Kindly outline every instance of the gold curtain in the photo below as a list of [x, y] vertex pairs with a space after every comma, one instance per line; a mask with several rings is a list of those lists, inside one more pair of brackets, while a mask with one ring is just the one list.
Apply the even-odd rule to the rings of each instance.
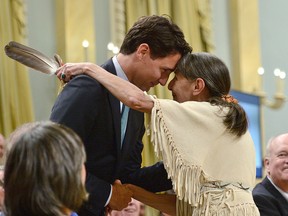
[[1, 0], [0, 27], [0, 46], [2, 50], [0, 53], [0, 131], [4, 136], [8, 136], [16, 127], [26, 122], [33, 121], [34, 119], [33, 115], [32, 102], [28, 72], [27, 68], [13, 60], [9, 59], [4, 52], [4, 46], [12, 40], [25, 44], [26, 32], [25, 14], [24, 7], [24, 0]]
[[165, 14], [171, 17], [174, 22], [183, 30], [187, 42], [191, 44], [194, 52], [205, 51], [210, 52], [214, 52], [213, 36], [212, 31], [211, 8], [211, 0], [164, 0], [125, 0], [126, 22], [126, 26], [128, 30], [133, 24], [140, 16], [157, 14], [155, 15], [161, 15]]

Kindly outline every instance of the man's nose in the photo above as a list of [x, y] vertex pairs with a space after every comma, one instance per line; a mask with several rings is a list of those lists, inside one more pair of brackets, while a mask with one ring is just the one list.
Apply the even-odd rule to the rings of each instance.
[[166, 85], [167, 81], [168, 81], [170, 73], [163, 73], [158, 81], [159, 81], [159, 82], [162, 86]]
[[167, 81], [168, 81], [168, 77], [166, 78], [161, 78], [160, 77], [159, 82], [162, 86], [166, 85]]

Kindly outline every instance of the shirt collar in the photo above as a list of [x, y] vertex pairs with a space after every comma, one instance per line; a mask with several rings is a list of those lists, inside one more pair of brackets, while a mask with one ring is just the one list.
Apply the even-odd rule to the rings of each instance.
[[117, 58], [116, 54], [112, 59], [114, 65], [116, 70], [117, 76], [123, 79], [128, 81], [128, 79], [125, 73], [119, 63], [117, 59]]
[[[127, 81], [129, 81], [124, 71], [120, 65], [117, 59], [117, 58], [116, 54], [115, 56], [113, 56], [112, 60], [115, 67], [117, 76]], [[120, 113], [122, 112], [123, 104], [120, 100]]]

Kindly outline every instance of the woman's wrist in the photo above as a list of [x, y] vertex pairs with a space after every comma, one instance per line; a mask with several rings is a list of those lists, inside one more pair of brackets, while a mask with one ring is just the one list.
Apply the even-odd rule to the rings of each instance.
[[83, 68], [83, 73], [87, 75], [89, 75], [93, 74], [93, 68], [94, 64], [90, 63], [85, 63], [85, 66]]

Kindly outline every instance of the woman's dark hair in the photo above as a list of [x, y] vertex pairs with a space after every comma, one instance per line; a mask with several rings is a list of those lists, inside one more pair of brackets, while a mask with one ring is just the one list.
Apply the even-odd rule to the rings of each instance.
[[165, 57], [171, 54], [178, 53], [182, 56], [187, 53], [190, 53], [192, 50], [191, 46], [185, 41], [183, 33], [179, 27], [175, 24], [167, 17], [161, 16], [154, 15], [150, 16], [144, 16], [139, 19], [129, 30], [124, 39], [119, 52], [128, 55], [136, 51], [140, 44], [144, 43], [148, 44], [151, 50], [151, 55], [153, 59]]
[[206, 86], [209, 91], [210, 97], [208, 101], [213, 105], [217, 105], [223, 108], [225, 107], [230, 108], [224, 120], [224, 123], [227, 128], [232, 133], [238, 136], [242, 135], [246, 132], [248, 127], [248, 123], [246, 114], [244, 110], [238, 103], [234, 103], [223, 100], [222, 97], [228, 95], [230, 90], [231, 82], [228, 68], [226, 66], [220, 59], [213, 55], [208, 53], [194, 53], [185, 55], [181, 58], [177, 65], [176, 72], [181, 73], [186, 79], [192, 80], [198, 78], [202, 78], [204, 81]]
[[87, 198], [87, 194], [82, 179], [81, 174], [84, 162], [86, 158], [84, 147], [82, 142], [76, 133], [67, 127], [51, 122], [35, 122], [23, 125], [14, 132], [11, 139], [8, 139], [8, 144], [7, 160], [5, 165], [4, 178], [5, 199], [4, 200], [4, 211], [6, 216], [18, 216], [22, 215], [37, 216], [57, 216], [64, 215], [65, 208], [74, 211], [78, 209]]

